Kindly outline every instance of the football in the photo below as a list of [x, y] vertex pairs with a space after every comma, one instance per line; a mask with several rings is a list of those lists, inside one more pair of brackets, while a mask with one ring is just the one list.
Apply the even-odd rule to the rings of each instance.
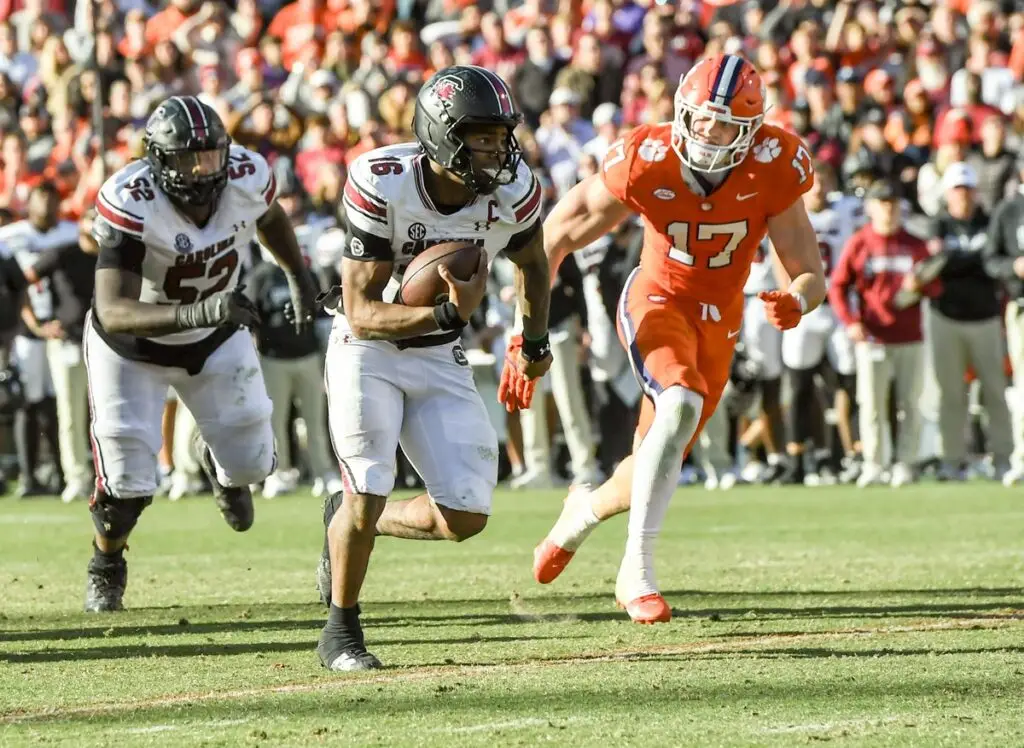
[[435, 245], [426, 249], [414, 258], [407, 267], [403, 277], [397, 300], [401, 303], [410, 306], [433, 306], [441, 302], [448, 292], [448, 286], [438, 272], [438, 265], [447, 265], [452, 277], [464, 281], [469, 280], [476, 271], [480, 261], [480, 247], [468, 241], [454, 241]]

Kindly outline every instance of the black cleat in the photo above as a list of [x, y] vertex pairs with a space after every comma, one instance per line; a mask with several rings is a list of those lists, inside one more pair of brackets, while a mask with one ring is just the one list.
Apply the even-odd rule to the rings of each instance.
[[806, 476], [803, 455], [791, 455], [785, 464], [784, 469], [773, 482], [774, 485], [804, 485]]
[[360, 610], [356, 605], [356, 611], [348, 624], [341, 628], [332, 628], [333, 624], [330, 620], [322, 631], [318, 641], [317, 652], [321, 663], [326, 669], [337, 672], [354, 672], [383, 668], [382, 664], [377, 657], [367, 651], [364, 636], [359, 620]]
[[337, 510], [342, 505], [343, 493], [339, 492], [327, 496], [324, 502], [323, 514], [324, 538], [322, 552], [316, 571], [317, 586], [321, 601], [329, 607], [331, 603], [331, 569], [327, 531], [333, 517]]
[[88, 612], [110, 612], [123, 610], [123, 596], [125, 592], [127, 580], [127, 564], [122, 555], [114, 560], [108, 559], [101, 556], [94, 556], [89, 563], [87, 571], [87, 583], [84, 610]]
[[216, 480], [216, 471], [209, 448], [203, 440], [198, 430], [194, 434], [191, 446], [195, 457], [209, 480], [213, 489], [215, 501], [222, 515], [229, 526], [236, 531], [244, 532], [252, 526], [254, 519], [254, 508], [251, 493], [248, 486], [238, 487], [224, 487]]

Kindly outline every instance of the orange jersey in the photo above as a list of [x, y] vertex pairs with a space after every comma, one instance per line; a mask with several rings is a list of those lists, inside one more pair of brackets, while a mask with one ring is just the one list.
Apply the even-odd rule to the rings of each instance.
[[601, 176], [609, 191], [643, 218], [645, 231], [641, 270], [669, 296], [685, 295], [710, 304], [725, 306], [741, 294], [752, 262], [767, 229], [768, 219], [783, 212], [812, 186], [814, 178], [810, 153], [798, 136], [770, 125], [761, 126], [745, 159], [732, 170], [720, 187], [704, 198], [687, 184], [680, 160], [670, 146], [671, 127], [669, 123], [639, 126], [611, 146], [602, 164]]

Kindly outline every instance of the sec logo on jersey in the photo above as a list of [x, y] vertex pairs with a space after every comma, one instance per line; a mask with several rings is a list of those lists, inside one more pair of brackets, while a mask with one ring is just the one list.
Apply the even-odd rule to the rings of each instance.
[[418, 241], [424, 239], [426, 235], [426, 227], [421, 223], [417, 222], [410, 225], [408, 231], [409, 238]]
[[362, 257], [365, 253], [365, 247], [362, 241], [357, 237], [352, 237], [349, 244], [349, 249], [351, 254], [356, 257]]
[[186, 253], [192, 251], [192, 242], [189, 236], [183, 233], [179, 233], [175, 236], [174, 243], [175, 249], [181, 252]]

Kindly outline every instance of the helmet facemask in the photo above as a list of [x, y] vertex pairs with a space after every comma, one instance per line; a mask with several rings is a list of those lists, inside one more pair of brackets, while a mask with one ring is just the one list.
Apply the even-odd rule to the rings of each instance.
[[[763, 114], [755, 117], [739, 117], [732, 114], [730, 107], [706, 102], [698, 106], [689, 103], [680, 89], [676, 94], [676, 115], [672, 125], [671, 146], [682, 162], [694, 171], [706, 173], [716, 173], [728, 171], [742, 162], [751, 148], [754, 138], [764, 119]], [[722, 146], [708, 143], [693, 131], [693, 122], [698, 116], [737, 126], [739, 131], [731, 143]]]
[[208, 205], [216, 201], [226, 185], [228, 178], [229, 141], [214, 148], [200, 150], [186, 149], [165, 150], [157, 146], [150, 146], [151, 160], [158, 162], [158, 172], [156, 178], [161, 189], [168, 195], [189, 205], [196, 206]]
[[[441, 166], [454, 174], [475, 194], [491, 194], [499, 187], [514, 183], [522, 155], [522, 149], [514, 134], [514, 125], [508, 122], [480, 121], [466, 121], [464, 118], [447, 129], [446, 137], [454, 148], [448, 163], [441, 162]], [[504, 125], [507, 129], [507, 134], [501, 149], [494, 151], [484, 151], [470, 148], [465, 139], [468, 130], [476, 126], [496, 125]], [[480, 167], [478, 163], [480, 155], [486, 157], [501, 154], [500, 159], [491, 159], [492, 166]]]

